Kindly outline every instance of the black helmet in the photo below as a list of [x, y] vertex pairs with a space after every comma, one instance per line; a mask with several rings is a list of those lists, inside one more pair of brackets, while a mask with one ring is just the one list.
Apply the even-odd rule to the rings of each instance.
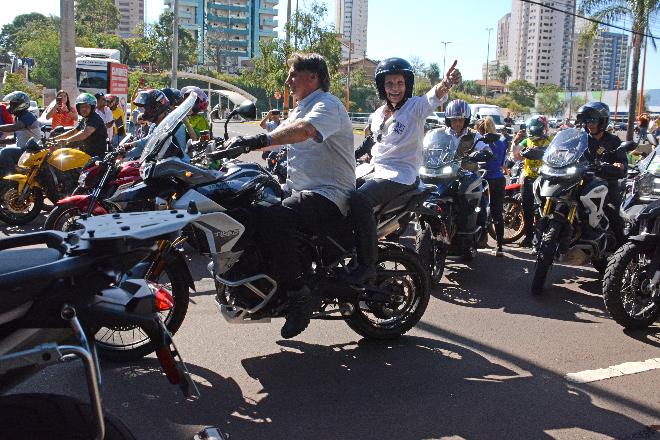
[[134, 105], [143, 108], [143, 118], [150, 122], [157, 122], [158, 116], [170, 109], [170, 102], [162, 91], [157, 89], [149, 89], [151, 90], [142, 91], [137, 94], [133, 102]]
[[401, 58], [387, 58], [378, 64], [375, 71], [375, 78], [376, 86], [380, 99], [387, 100], [384, 84], [386, 75], [399, 73], [404, 76], [406, 87], [404, 98], [400, 104], [401, 105], [409, 98], [412, 96], [414, 84], [414, 73], [411, 64], [407, 61]]
[[183, 96], [179, 89], [167, 87], [167, 88], [160, 89], [169, 101], [171, 106], [175, 107], [179, 105], [183, 100]]
[[2, 101], [8, 102], [9, 104], [8, 112], [15, 115], [23, 111], [28, 109], [30, 105], [30, 98], [28, 94], [24, 92], [20, 91], [14, 91], [4, 97]]
[[607, 128], [609, 121], [609, 107], [605, 104], [601, 102], [589, 102], [579, 108], [577, 112], [576, 122], [580, 122], [584, 125], [584, 129], [587, 130], [586, 123], [593, 120], [598, 120], [598, 125], [599, 131], [603, 131]]

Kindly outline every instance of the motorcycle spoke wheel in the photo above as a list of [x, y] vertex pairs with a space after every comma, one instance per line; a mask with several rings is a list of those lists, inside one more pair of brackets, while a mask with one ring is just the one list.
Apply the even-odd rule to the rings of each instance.
[[389, 339], [398, 337], [412, 328], [421, 318], [428, 304], [429, 295], [428, 279], [424, 270], [416, 255], [409, 251], [393, 247], [379, 251], [378, 268], [378, 274], [374, 284], [377, 288], [390, 292], [400, 297], [403, 301], [389, 302], [359, 301], [356, 305], [356, 310], [347, 320], [348, 325], [355, 331], [365, 337], [375, 339]]
[[520, 239], [524, 234], [525, 227], [522, 206], [520, 202], [514, 198], [510, 198], [506, 197], [504, 201], [503, 208], [503, 214], [504, 232], [503, 243], [508, 244], [513, 243]]
[[4, 184], [0, 190], [0, 219], [11, 225], [23, 225], [29, 223], [38, 216], [42, 209], [44, 200], [42, 193], [38, 190], [31, 190], [25, 200], [19, 200], [20, 194], [16, 183]]
[[624, 327], [630, 329], [637, 329], [644, 328], [655, 322], [660, 314], [660, 292], [651, 283], [652, 274], [647, 272], [653, 256], [654, 248], [652, 247], [629, 242], [622, 247], [612, 256], [603, 281], [603, 288], [605, 305], [608, 311], [615, 321]]

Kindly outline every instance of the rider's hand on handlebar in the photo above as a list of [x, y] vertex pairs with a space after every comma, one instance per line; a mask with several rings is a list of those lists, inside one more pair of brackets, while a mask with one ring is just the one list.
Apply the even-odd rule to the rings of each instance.
[[239, 147], [243, 149], [245, 153], [253, 150], [262, 148], [268, 146], [270, 142], [268, 136], [263, 133], [258, 135], [250, 136], [240, 136], [229, 139], [225, 144], [224, 147], [225, 150]]

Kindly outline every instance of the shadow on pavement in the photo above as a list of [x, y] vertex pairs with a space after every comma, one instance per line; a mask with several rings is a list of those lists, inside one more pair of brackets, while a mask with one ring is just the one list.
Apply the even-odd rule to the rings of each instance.
[[544, 293], [538, 296], [532, 295], [529, 290], [535, 263], [533, 257], [527, 250], [507, 249], [505, 258], [498, 258], [487, 252], [480, 252], [476, 258], [467, 265], [457, 260], [448, 260], [443, 281], [432, 289], [432, 295], [441, 300], [462, 306], [482, 308], [501, 309], [507, 313], [528, 315], [567, 321], [588, 322], [608, 317], [604, 307], [601, 291], [601, 282], [596, 271], [586, 266], [582, 267], [554, 265], [550, 272]]

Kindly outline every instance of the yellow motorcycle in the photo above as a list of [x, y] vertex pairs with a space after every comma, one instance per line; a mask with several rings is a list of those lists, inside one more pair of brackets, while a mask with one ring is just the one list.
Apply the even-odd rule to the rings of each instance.
[[43, 139], [40, 143], [30, 139], [25, 150], [18, 161], [15, 174], [11, 174], [3, 177], [3, 182], [0, 186], [0, 220], [12, 225], [21, 225], [29, 223], [37, 217], [41, 211], [46, 197], [54, 204], [61, 198], [69, 195], [77, 186], [79, 175], [82, 169], [92, 159], [89, 155], [82, 151], [70, 148], [63, 148], [52, 150], [56, 147], [55, 143]]

